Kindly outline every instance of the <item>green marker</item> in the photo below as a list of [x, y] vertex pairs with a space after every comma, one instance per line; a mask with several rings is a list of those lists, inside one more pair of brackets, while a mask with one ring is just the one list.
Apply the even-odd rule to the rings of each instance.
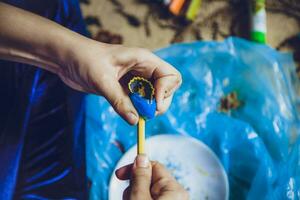
[[200, 9], [202, 0], [193, 0], [191, 1], [186, 14], [186, 18], [189, 20], [193, 21], [197, 16]]
[[266, 42], [266, 34], [267, 30], [266, 25], [266, 15], [265, 4], [265, 0], [252, 0], [252, 21], [251, 36], [251, 40], [256, 42], [265, 44]]

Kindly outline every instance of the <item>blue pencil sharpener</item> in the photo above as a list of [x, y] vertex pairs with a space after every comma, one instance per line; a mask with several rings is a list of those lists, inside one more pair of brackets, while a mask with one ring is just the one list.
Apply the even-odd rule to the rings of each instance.
[[151, 82], [141, 77], [134, 77], [128, 84], [129, 89], [130, 93], [129, 96], [133, 104], [140, 116], [144, 118], [145, 119], [149, 119], [154, 118], [157, 105], [156, 106], [156, 101], [154, 97], [154, 88]]

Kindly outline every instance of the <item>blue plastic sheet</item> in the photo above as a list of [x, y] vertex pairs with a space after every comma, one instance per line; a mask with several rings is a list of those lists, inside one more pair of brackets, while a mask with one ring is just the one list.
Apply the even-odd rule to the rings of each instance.
[[[173, 65], [182, 73], [183, 85], [175, 94], [171, 108], [163, 115], [147, 122], [147, 136], [165, 133], [188, 135], [196, 138], [204, 142], [214, 151], [221, 161], [229, 177], [230, 189], [230, 199], [300, 199], [300, 157], [299, 118], [297, 88], [299, 88], [298, 81], [295, 77], [292, 55], [279, 53], [268, 46], [256, 44], [237, 38], [229, 38], [223, 42], [199, 42], [187, 44], [177, 44], [158, 51], [157, 55]], [[123, 153], [136, 143], [136, 129], [126, 124], [113, 110], [104, 98], [91, 95], [87, 97], [87, 149], [88, 175], [92, 184], [90, 193], [91, 199], [107, 199], [108, 185], [111, 174], [117, 162], [121, 157]], [[222, 99], [235, 92], [239, 106], [222, 113]]]

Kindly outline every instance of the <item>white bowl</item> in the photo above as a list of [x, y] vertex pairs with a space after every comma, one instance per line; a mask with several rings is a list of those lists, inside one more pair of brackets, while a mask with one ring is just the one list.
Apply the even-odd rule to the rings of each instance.
[[[222, 165], [215, 154], [203, 143], [191, 137], [179, 135], [163, 134], [165, 135], [158, 135], [151, 137], [146, 140], [146, 151], [150, 159], [159, 161], [163, 164], [170, 170], [177, 180], [180, 183], [188, 190], [191, 200], [227, 200], [229, 196], [229, 189], [228, 178]], [[109, 190], [109, 200], [121, 200], [123, 192], [128, 185], [128, 181], [121, 181], [116, 178], [115, 173], [113, 173], [110, 181]], [[118, 163], [114, 171], [123, 166], [132, 163], [136, 155], [136, 144], [125, 153]]]

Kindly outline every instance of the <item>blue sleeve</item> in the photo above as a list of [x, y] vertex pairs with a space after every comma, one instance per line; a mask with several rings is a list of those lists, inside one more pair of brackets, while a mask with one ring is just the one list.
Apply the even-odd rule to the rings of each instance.
[[[84, 95], [66, 87], [57, 76], [46, 71], [28, 65], [0, 60], [1, 73], [0, 78], [0, 148], [0, 200], [21, 199], [87, 199], [87, 184], [85, 168], [85, 144], [83, 112]], [[82, 34], [87, 34], [77, 0], [6, 0], [5, 2], [48, 18], [64, 26]]]

